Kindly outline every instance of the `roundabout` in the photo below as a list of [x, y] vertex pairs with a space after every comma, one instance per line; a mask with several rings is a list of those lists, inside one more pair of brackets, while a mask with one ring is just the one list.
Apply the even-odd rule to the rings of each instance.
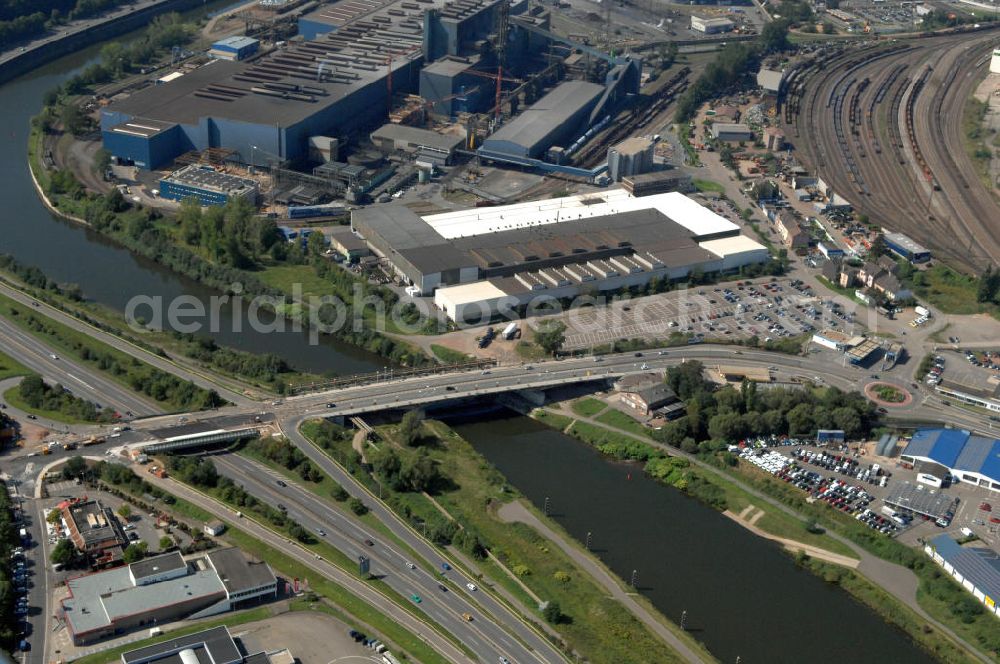
[[909, 406], [913, 400], [913, 395], [906, 389], [897, 385], [886, 382], [877, 381], [865, 385], [864, 390], [865, 396], [870, 400], [880, 406], [888, 408], [899, 408]]

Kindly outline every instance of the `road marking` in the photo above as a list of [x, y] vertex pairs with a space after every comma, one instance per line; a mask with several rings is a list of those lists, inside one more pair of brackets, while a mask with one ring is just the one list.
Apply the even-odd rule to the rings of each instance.
[[79, 382], [89, 389], [94, 390], [95, 388], [86, 382], [72, 374], [67, 372], [66, 375], [71, 378]]

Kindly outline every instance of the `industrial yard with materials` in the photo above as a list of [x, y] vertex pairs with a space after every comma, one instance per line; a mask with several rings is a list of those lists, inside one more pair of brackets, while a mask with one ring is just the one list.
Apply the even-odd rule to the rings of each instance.
[[620, 188], [589, 194], [496, 207], [471, 209], [422, 217], [402, 206], [376, 206], [352, 212], [352, 228], [381, 256], [389, 261], [397, 273], [423, 295], [434, 294], [434, 302], [452, 321], [483, 320], [508, 310], [515, 310], [535, 299], [571, 298], [584, 292], [600, 292], [648, 284], [653, 278], [667, 281], [685, 278], [694, 270], [707, 274], [733, 272], [746, 265], [765, 262], [769, 257], [766, 247], [741, 234], [738, 226], [684, 195], [676, 192], [636, 198]]

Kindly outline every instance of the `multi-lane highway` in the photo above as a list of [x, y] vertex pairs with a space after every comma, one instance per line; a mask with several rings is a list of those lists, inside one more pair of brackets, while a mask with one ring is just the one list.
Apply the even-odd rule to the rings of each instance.
[[161, 413], [162, 409], [145, 397], [110, 379], [104, 374], [59, 355], [56, 349], [44, 345], [38, 340], [4, 318], [0, 318], [0, 350], [13, 357], [51, 384], [60, 383], [74, 394], [97, 404], [113, 407], [121, 413]]
[[[433, 621], [461, 640], [481, 661], [492, 662], [504, 656], [519, 662], [557, 662], [563, 659], [556, 649], [529, 630], [519, 635], [530, 638], [535, 648], [526, 647], [501, 628], [497, 621], [505, 616], [506, 610], [488, 592], [478, 588], [474, 579], [468, 578], [449, 562], [450, 570], [445, 571], [440, 565], [448, 560], [437, 550], [421, 544], [420, 539], [408, 531], [401, 533], [424, 560], [422, 565], [345, 513], [334, 508], [294, 482], [269, 473], [266, 467], [236, 455], [225, 455], [212, 458], [219, 473], [243, 485], [248, 492], [272, 505], [283, 504], [289, 517], [354, 560], [363, 555], [370, 559], [372, 574], [405, 598], [420, 597], [419, 608]], [[516, 627], [520, 621], [511, 615], [508, 627]], [[470, 590], [467, 584], [473, 584], [476, 590]], [[474, 619], [467, 621], [464, 614]]]

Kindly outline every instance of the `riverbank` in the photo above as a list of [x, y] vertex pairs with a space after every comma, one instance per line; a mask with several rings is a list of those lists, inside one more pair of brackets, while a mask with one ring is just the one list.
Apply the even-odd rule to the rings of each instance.
[[60, 57], [73, 53], [89, 45], [115, 37], [145, 25], [155, 16], [170, 11], [184, 11], [205, 4], [205, 0], [145, 0], [145, 2], [135, 2], [125, 7], [117, 7], [104, 16], [78, 21], [82, 25], [76, 29], [71, 26], [62, 26], [58, 37], [46, 36], [37, 38], [20, 48], [24, 48], [0, 58], [0, 84], [29, 72]]
[[[419, 444], [414, 449], [404, 444], [397, 425], [377, 426], [378, 442], [367, 450], [378, 480], [361, 467], [350, 436], [340, 434], [340, 428], [330, 423], [308, 422], [301, 431], [320, 449], [378, 495], [401, 516], [438, 546], [455, 546], [475, 566], [485, 582], [498, 587], [531, 610], [533, 620], [544, 620], [534, 596], [557, 603], [562, 617], [548, 623], [563, 638], [565, 652], [578, 654], [592, 661], [637, 662], [684, 662], [680, 656], [601, 586], [561, 548], [525, 523], [509, 523], [498, 514], [503, 506], [521, 498], [519, 493], [468, 443], [447, 426], [434, 420], [420, 426]], [[392, 456], [408, 466], [425, 457], [431, 464], [422, 472], [436, 472], [425, 492], [403, 488], [393, 470]], [[642, 597], [635, 598], [641, 603], [705, 662], [713, 659], [702, 646], [661, 616]], [[550, 527], [558, 529], [558, 525], [546, 520]]]
[[[780, 500], [791, 508], [780, 509], [771, 505], [766, 516], [781, 515], [795, 519], [803, 529], [811, 524], [821, 524], [827, 542], [834, 542], [837, 550], [847, 549], [853, 557], [862, 556], [862, 564], [854, 574], [865, 581], [842, 586], [856, 599], [867, 605], [891, 624], [905, 631], [913, 641], [942, 661], [952, 663], [968, 663], [980, 661], [970, 651], [976, 650], [970, 645], [960, 646], [948, 630], [973, 643], [987, 645], [991, 617], [983, 615], [984, 623], [963, 624], [954, 616], [947, 603], [939, 600], [944, 595], [961, 603], [963, 591], [931, 567], [925, 567], [923, 556], [884, 536], [862, 532], [854, 521], [817, 505], [807, 505], [802, 496], [793, 496], [786, 485], [762, 479], [783, 494]], [[655, 478], [682, 490], [717, 510], [728, 504], [728, 493], [722, 489], [726, 484], [736, 487], [742, 495], [767, 506], [772, 500], [742, 485], [752, 477], [751, 486], [767, 492], [760, 484], [760, 475], [738, 464], [734, 467], [709, 466], [692, 455], [595, 420], [587, 422], [588, 427], [578, 428], [573, 425], [573, 416], [536, 410], [536, 419], [567, 433], [607, 454], [608, 436], [613, 442], [629, 441], [628, 455], [615, 454], [613, 458], [633, 458], [645, 461], [647, 470]], [[896, 563], [905, 558], [905, 566], [916, 572], [929, 571], [933, 578], [917, 573], [922, 589], [909, 605], [900, 598], [875, 585], [872, 580], [864, 577], [864, 554], [852, 548], [868, 542], [874, 554]], [[649, 460], [663, 454], [678, 455], [659, 464], [650, 464]], [[775, 535], [773, 527], [763, 528], [763, 519], [757, 525]], [[672, 466], [673, 470], [664, 475], [661, 469]], [[927, 601], [928, 596], [938, 598], [933, 605]], [[873, 593], [864, 583], [879, 591]], [[852, 540], [852, 546], [841, 534]]]

